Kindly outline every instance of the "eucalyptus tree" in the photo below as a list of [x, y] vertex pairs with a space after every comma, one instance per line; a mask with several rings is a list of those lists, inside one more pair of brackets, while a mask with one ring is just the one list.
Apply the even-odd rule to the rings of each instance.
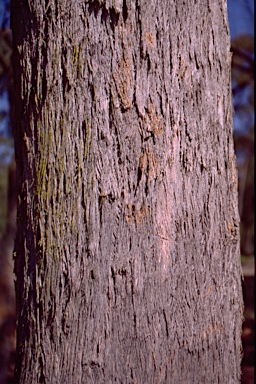
[[22, 383], [237, 383], [240, 379], [242, 302], [236, 170], [232, 137], [231, 71], [230, 41], [225, 0], [184, 2], [136, 0], [48, 1], [12, 0], [12, 21], [16, 94], [16, 118], [15, 141], [19, 193], [17, 231], [15, 250], [17, 309], [18, 315], [16, 381]]

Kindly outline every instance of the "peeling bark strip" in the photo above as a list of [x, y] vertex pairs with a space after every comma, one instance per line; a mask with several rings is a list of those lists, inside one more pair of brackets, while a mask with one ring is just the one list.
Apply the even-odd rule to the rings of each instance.
[[16, 379], [18, 383], [123, 383], [183, 383], [240, 383], [242, 301], [236, 173], [232, 136], [229, 36], [225, 1], [114, 0], [104, 1], [48, 1], [12, 0], [12, 22], [15, 50], [16, 118], [15, 140], [19, 190], [18, 229], [15, 248], [16, 256], [18, 328]]

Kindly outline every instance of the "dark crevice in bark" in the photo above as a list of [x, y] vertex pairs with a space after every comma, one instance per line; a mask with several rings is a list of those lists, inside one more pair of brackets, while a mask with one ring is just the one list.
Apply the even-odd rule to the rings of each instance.
[[90, 16], [93, 12], [96, 18], [101, 7], [101, 5], [98, 0], [93, 0], [95, 1], [90, 1], [89, 4], [88, 9]]
[[124, 21], [125, 23], [128, 17], [128, 10], [126, 0], [123, 0], [123, 8], [122, 10], [123, 18]]
[[44, 372], [45, 366], [42, 356], [39, 356], [39, 368], [40, 366], [39, 371], [39, 383], [42, 384], [47, 384], [46, 379]]
[[136, 17], [138, 32], [138, 36], [140, 51], [140, 57], [142, 58], [144, 57], [143, 48], [142, 31], [141, 14], [140, 0], [136, 0], [136, 7], [135, 5], [136, 13]]
[[148, 77], [151, 68], [150, 57], [148, 53], [146, 54], [147, 66], [147, 75]]
[[89, 3], [88, 9], [90, 16], [93, 12], [96, 19], [101, 9], [101, 22], [105, 24], [106, 25], [108, 21], [113, 32], [116, 25], [118, 24], [120, 15], [114, 7], [113, 7], [106, 9], [106, 8], [103, 3], [98, 0], [95, 0]]
[[137, 175], [137, 179], [136, 190], [137, 191], [139, 185], [142, 178], [142, 171], [140, 167], [138, 167]]
[[65, 96], [66, 92], [70, 91], [71, 88], [69, 83], [67, 71], [65, 62], [64, 62], [66, 54], [66, 49], [61, 56], [61, 60], [62, 76], [62, 96], [63, 100], [65, 100]]
[[196, 52], [194, 55], [196, 67], [196, 70], [199, 70], [200, 68], [197, 55]]
[[118, 23], [119, 19], [119, 15], [114, 8], [110, 8], [107, 10], [104, 8], [103, 7], [101, 19], [106, 25], [109, 18], [110, 22], [110, 25], [113, 32], [115, 27]]

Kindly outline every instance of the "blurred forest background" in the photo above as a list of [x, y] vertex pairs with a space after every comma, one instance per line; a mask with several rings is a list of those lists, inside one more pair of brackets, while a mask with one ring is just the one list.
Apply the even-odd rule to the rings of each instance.
[[[241, 259], [245, 276], [243, 284], [245, 307], [245, 321], [243, 329], [243, 340], [244, 350], [242, 383], [248, 384], [253, 383], [254, 371], [254, 308], [253, 304], [254, 284], [254, 0], [228, 0], [228, 13], [231, 36], [231, 49], [233, 53], [232, 72], [232, 81], [234, 116], [234, 139], [237, 162], [239, 185], [239, 210], [241, 221]], [[13, 111], [12, 107], [13, 89], [13, 81], [11, 61], [12, 55], [12, 41], [10, 27], [10, 0], [0, 0], [0, 384], [13, 383], [13, 375], [15, 348], [15, 300], [13, 284], [14, 278], [13, 274], [12, 255], [13, 240], [15, 235], [16, 207], [16, 192], [14, 152], [12, 134]]]

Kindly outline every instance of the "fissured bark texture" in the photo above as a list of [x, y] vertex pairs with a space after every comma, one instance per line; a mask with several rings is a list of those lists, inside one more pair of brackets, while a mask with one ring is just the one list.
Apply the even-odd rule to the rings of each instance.
[[18, 210], [18, 229], [15, 247], [18, 324], [16, 378], [19, 383], [75, 384], [104, 383], [168, 384], [215, 383], [235, 384], [240, 382], [242, 302], [236, 172], [232, 136], [232, 105], [231, 101], [229, 36], [226, 1], [114, 0], [74, 1], [12, 0], [12, 24], [15, 50], [16, 118], [15, 140], [19, 195]]

